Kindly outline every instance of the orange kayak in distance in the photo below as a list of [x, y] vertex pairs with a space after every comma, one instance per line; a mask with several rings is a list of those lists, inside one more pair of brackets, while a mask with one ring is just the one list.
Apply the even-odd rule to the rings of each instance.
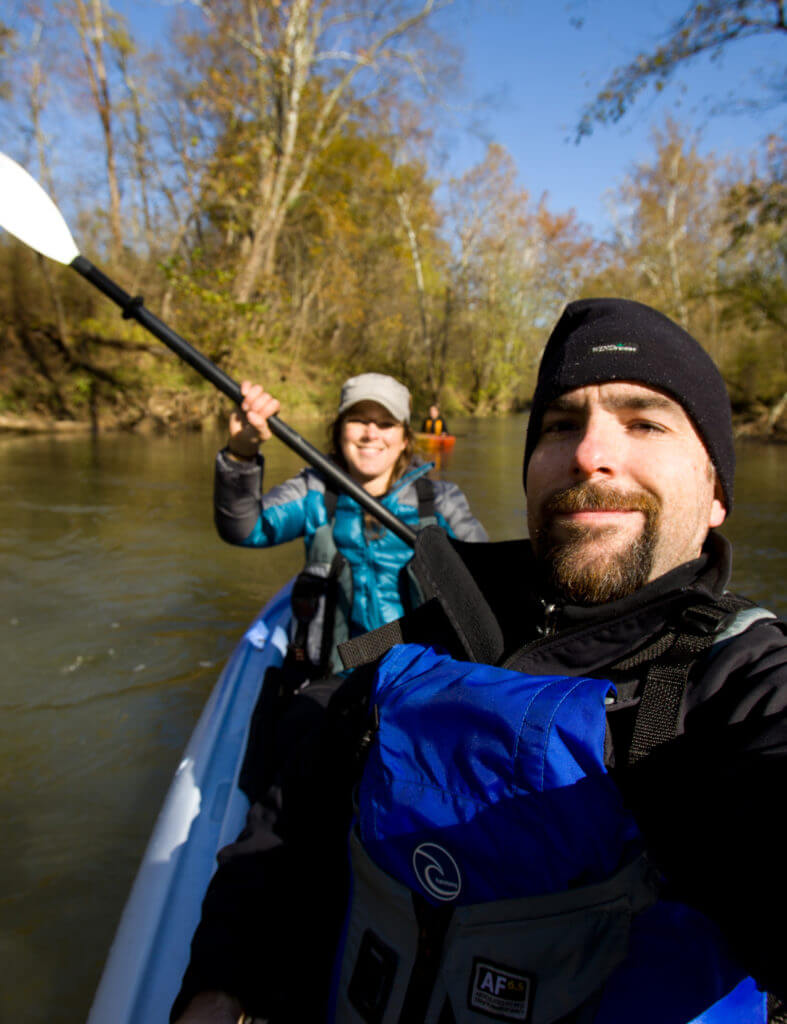
[[435, 434], [420, 432], [416, 432], [415, 437], [418, 443], [428, 447], [432, 447], [444, 449], [449, 449], [454, 446], [456, 439], [456, 435], [446, 434]]

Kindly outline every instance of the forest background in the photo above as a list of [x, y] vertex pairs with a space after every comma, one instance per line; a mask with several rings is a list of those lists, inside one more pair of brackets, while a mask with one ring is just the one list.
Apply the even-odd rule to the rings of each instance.
[[[233, 377], [261, 379], [291, 414], [326, 413], [346, 375], [375, 368], [406, 381], [420, 410], [437, 398], [446, 411], [488, 415], [524, 408], [549, 328], [566, 302], [584, 295], [615, 294], [653, 304], [698, 337], [723, 370], [742, 429], [787, 435], [787, 146], [772, 133], [744, 160], [702, 154], [693, 128], [667, 114], [653, 127], [651, 155], [611, 182], [612, 230], [601, 237], [571, 209], [558, 211], [523, 188], [514, 158], [499, 142], [489, 141], [483, 160], [457, 176], [446, 175], [436, 157], [440, 125], [462, 69], [462, 56], [449, 32], [451, 0], [183, 0], [168, 5], [167, 32], [153, 34], [107, 0], [15, 0], [10, 13], [0, 13], [0, 120], [6, 152], [24, 164], [61, 206], [84, 253]], [[226, 414], [226, 401], [85, 283], [4, 235], [0, 240], [0, 429], [30, 429], [65, 424], [144, 429], [200, 426]], [[713, 0], [688, 4], [655, 45], [614, 70], [576, 118], [574, 158], [580, 176], [582, 139], [627, 116], [643, 90], [668, 90], [673, 73], [702, 54], [715, 55], [757, 34], [787, 39], [783, 0]], [[763, 71], [770, 95], [742, 98], [756, 118], [758, 105], [785, 103], [787, 86], [783, 64]], [[92, 171], [85, 179], [63, 176], [75, 146], [90, 152]], [[79, 132], [52, 132], [70, 117], [78, 118]], [[577, 17], [583, 0], [566, 3], [566, 17]]]

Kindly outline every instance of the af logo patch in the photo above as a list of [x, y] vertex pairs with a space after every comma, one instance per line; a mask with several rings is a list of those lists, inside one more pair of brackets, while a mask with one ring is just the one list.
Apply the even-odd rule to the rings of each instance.
[[532, 977], [519, 971], [475, 957], [473, 965], [468, 1001], [470, 1009], [496, 1020], [526, 1022], [530, 1019], [534, 981]]

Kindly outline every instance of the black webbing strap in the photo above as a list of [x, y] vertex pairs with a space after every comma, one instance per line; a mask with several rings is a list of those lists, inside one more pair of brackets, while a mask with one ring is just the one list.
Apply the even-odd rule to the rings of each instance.
[[436, 598], [444, 614], [448, 620], [461, 647], [465, 660], [495, 665], [502, 654], [504, 645], [501, 627], [472, 575], [443, 530], [436, 526], [428, 526], [418, 532], [411, 564], [412, 571], [420, 586], [424, 599]]
[[418, 517], [422, 524], [425, 519], [435, 520], [435, 490], [434, 483], [428, 476], [421, 476], [414, 481], [414, 485], [418, 501]]
[[731, 613], [752, 605], [749, 601], [726, 593], [713, 603], [691, 604], [685, 608], [667, 632], [646, 648], [630, 658], [615, 664], [614, 669], [628, 669], [650, 661], [636, 714], [634, 727], [627, 763], [633, 764], [645, 757], [658, 746], [673, 739], [677, 735], [683, 698], [691, 671], [701, 655], [712, 646], [724, 621]]
[[[415, 1021], [425, 1021], [431, 999], [440, 971], [443, 949], [454, 912], [454, 905], [431, 906], [418, 892], [411, 893], [414, 912], [418, 926], [417, 950], [398, 1019], [398, 1024], [410, 1024]], [[445, 1014], [441, 1013], [441, 1020], [445, 1020]]]
[[337, 650], [345, 669], [354, 669], [377, 661], [395, 645], [409, 643], [434, 646], [442, 649], [458, 660], [468, 660], [467, 650], [458, 636], [442, 602], [437, 597], [432, 597], [399, 619], [339, 644]]
[[345, 669], [352, 669], [376, 661], [394, 646], [404, 642], [401, 620], [395, 620], [371, 631], [353, 638], [338, 645], [337, 650]]
[[338, 493], [330, 487], [330, 484], [326, 481], [324, 495], [324, 501], [326, 512], [327, 520], [330, 524], [334, 518], [338, 499]]

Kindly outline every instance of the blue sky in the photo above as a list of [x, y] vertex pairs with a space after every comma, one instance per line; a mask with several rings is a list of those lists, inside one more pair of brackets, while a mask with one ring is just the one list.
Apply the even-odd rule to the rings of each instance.
[[[669, 115], [701, 133], [700, 152], [746, 156], [766, 134], [784, 129], [784, 108], [754, 114], [709, 116], [712, 106], [731, 107], [737, 97], [762, 97], [759, 74], [774, 74], [784, 65], [785, 39], [772, 36], [731, 44], [717, 63], [706, 59], [683, 71], [658, 97], [650, 88], [618, 125], [600, 126], [577, 146], [572, 133], [583, 107], [606, 81], [611, 71], [657, 41], [670, 23], [685, 11], [689, 0], [470, 0], [442, 15], [465, 52], [465, 95], [457, 100], [451, 120], [458, 126], [474, 119], [482, 128], [477, 134], [452, 130], [448, 170], [458, 174], [482, 159], [488, 140], [500, 143], [509, 151], [518, 166], [520, 183], [536, 198], [548, 191], [550, 209], [556, 212], [573, 207], [581, 219], [603, 234], [609, 226], [603, 194], [620, 182], [632, 164], [648, 160], [654, 154], [650, 134]], [[580, 30], [571, 25], [574, 17], [585, 19]], [[474, 112], [464, 108], [488, 100]]]
[[[604, 194], [619, 185], [633, 164], [653, 158], [652, 130], [670, 114], [691, 129], [701, 131], [700, 152], [747, 157], [768, 133], [783, 131], [785, 107], [734, 116], [709, 114], [713, 106], [732, 107], [737, 98], [762, 98], [761, 78], [783, 69], [786, 40], [772, 35], [729, 45], [718, 63], [705, 58], [682, 71], [659, 97], [650, 87], [618, 125], [600, 126], [577, 146], [572, 138], [584, 105], [590, 101], [614, 68], [655, 45], [672, 21], [684, 12], [690, 0], [456, 0], [439, 14], [439, 29], [463, 50], [464, 83], [438, 114], [446, 161], [435, 173], [458, 176], [483, 159], [489, 141], [503, 144], [517, 164], [520, 184], [537, 200], [546, 191], [550, 210], [557, 213], [571, 209], [601, 237], [610, 229]], [[110, 0], [111, 6], [125, 14], [142, 38], [166, 39], [165, 22], [183, 0]], [[53, 144], [62, 146], [62, 127], [53, 129]], [[577, 17], [584, 21], [580, 29], [571, 24]], [[68, 159], [69, 146], [59, 159]], [[21, 147], [9, 146], [12, 155]]]

